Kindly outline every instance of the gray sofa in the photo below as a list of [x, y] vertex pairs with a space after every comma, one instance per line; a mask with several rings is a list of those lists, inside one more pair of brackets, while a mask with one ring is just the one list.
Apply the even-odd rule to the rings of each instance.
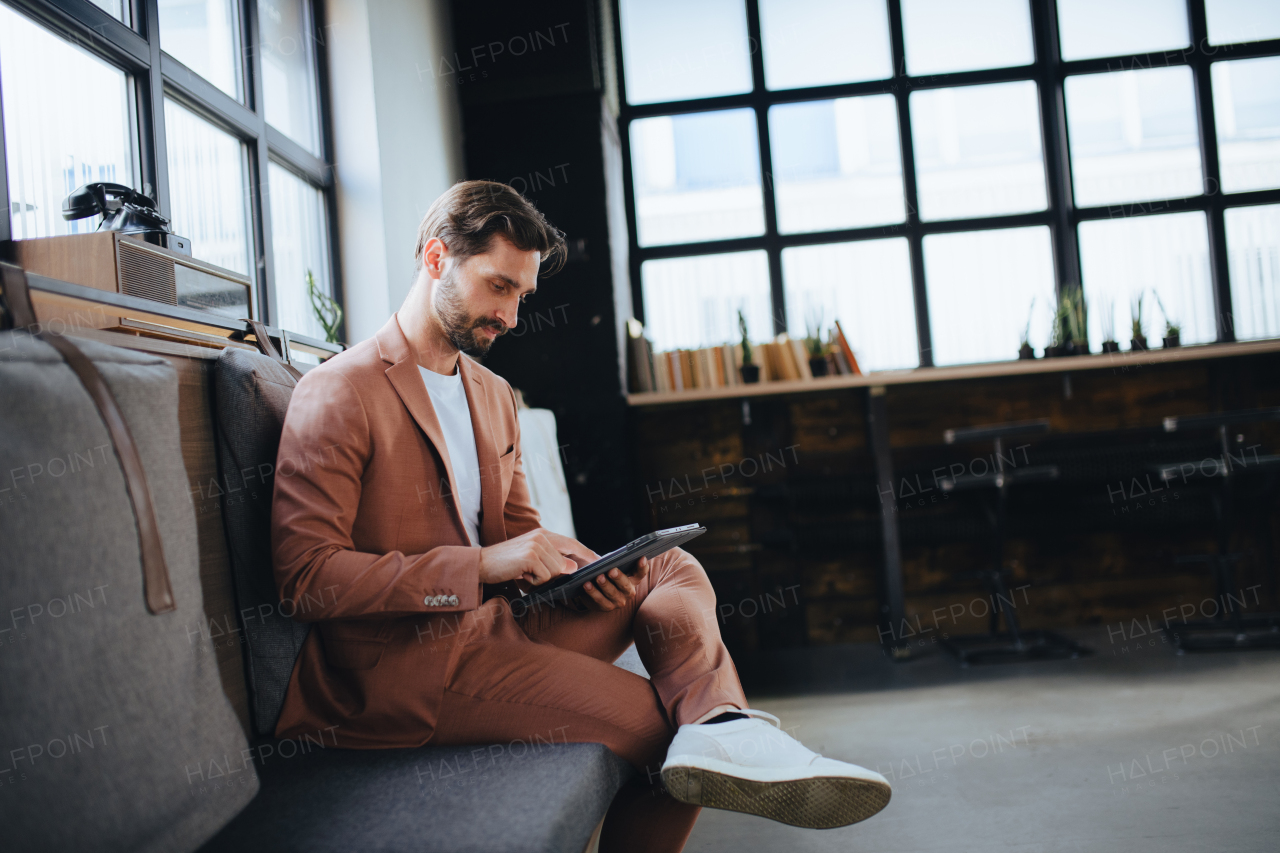
[[[221, 509], [232, 578], [223, 570], [193, 502], [192, 447], [179, 425], [179, 378], [173, 363], [159, 356], [88, 342], [75, 343], [100, 374], [133, 438], [151, 492], [172, 602], [160, 608], [148, 599], [141, 544], [147, 541], [104, 419], [60, 348], [24, 330], [0, 332], [0, 396], [19, 405], [0, 406], [0, 461], [9, 473], [0, 514], [0, 594], [10, 612], [0, 629], [0, 716], [8, 754], [0, 767], [0, 822], [13, 849], [74, 849], [120, 851], [580, 851], [590, 849], [612, 797], [635, 773], [602, 744], [481, 744], [464, 747], [354, 751], [338, 749], [323, 737], [281, 741], [270, 736], [306, 626], [281, 616], [269, 570], [269, 474], [257, 465], [271, 463], [293, 378], [276, 359], [229, 348], [217, 368], [214, 430], [223, 485], [252, 466], [263, 478], [255, 500], [222, 501]], [[239, 626], [228, 625], [244, 655], [215, 653], [216, 590], [233, 587]], [[6, 302], [24, 286], [20, 272], [4, 268]], [[633, 649], [619, 664], [644, 674]], [[186, 411], [205, 405], [187, 396]]]

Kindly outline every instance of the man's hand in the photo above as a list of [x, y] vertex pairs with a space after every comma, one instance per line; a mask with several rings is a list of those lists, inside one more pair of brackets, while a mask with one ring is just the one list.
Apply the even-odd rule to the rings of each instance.
[[595, 609], [607, 612], [626, 605], [635, 592], [639, 584], [648, 574], [650, 566], [648, 558], [641, 558], [635, 571], [629, 576], [616, 567], [583, 585], [583, 590], [589, 598]]
[[480, 549], [480, 579], [482, 583], [493, 584], [522, 579], [536, 586], [546, 582], [564, 573], [569, 573], [597, 559], [598, 555], [572, 538], [542, 528], [538, 528], [507, 541]]

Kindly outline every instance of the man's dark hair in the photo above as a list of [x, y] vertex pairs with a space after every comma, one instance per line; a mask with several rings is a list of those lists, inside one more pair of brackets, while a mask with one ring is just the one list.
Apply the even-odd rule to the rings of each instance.
[[563, 234], [546, 220], [542, 213], [510, 186], [498, 182], [474, 180], [456, 183], [432, 204], [419, 226], [415, 255], [418, 270], [422, 268], [425, 245], [432, 238], [439, 238], [459, 261], [488, 251], [494, 236], [501, 234], [522, 251], [538, 250], [544, 275], [550, 275], [563, 267], [567, 250]]

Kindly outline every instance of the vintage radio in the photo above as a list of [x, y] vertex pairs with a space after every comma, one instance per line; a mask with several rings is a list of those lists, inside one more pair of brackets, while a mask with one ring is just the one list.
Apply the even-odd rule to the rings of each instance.
[[[112, 231], [100, 231], [94, 233], [14, 241], [15, 260], [29, 272], [97, 289], [138, 297], [173, 306], [180, 306], [232, 319], [251, 318], [251, 282], [247, 277], [142, 240], [138, 236]], [[75, 324], [106, 328], [122, 325], [137, 325], [110, 314], [112, 309], [98, 306], [90, 318], [78, 312]], [[59, 318], [72, 323], [65, 315], [66, 299], [41, 293], [38, 302], [47, 303], [45, 311], [39, 311], [42, 318]]]

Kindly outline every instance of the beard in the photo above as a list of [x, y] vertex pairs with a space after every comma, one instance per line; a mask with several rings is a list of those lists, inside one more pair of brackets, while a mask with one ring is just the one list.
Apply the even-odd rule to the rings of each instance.
[[482, 331], [488, 328], [497, 329], [499, 336], [508, 332], [507, 327], [499, 320], [471, 315], [459, 290], [456, 279], [456, 269], [450, 269], [437, 283], [433, 298], [436, 316], [443, 332], [457, 350], [485, 355], [494, 341]]

